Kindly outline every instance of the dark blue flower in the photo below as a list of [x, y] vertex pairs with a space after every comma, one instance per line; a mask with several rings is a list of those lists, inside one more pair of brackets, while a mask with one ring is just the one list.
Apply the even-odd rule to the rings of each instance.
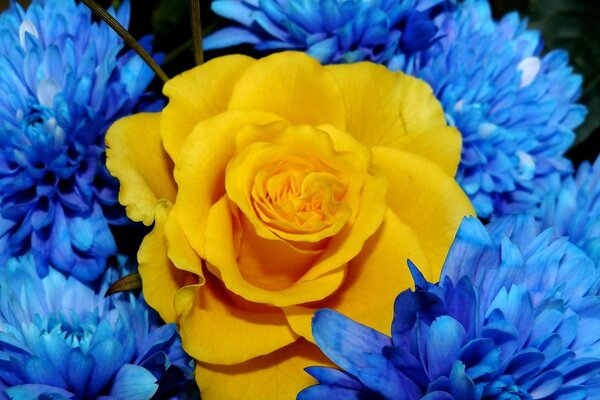
[[[0, 16], [0, 166], [0, 260], [30, 251], [35, 254], [40, 274], [45, 274], [48, 263], [85, 281], [95, 280], [105, 268], [106, 258], [117, 250], [107, 222], [125, 222], [125, 217], [117, 202], [117, 181], [107, 173], [103, 160], [105, 130], [112, 122], [140, 106], [144, 100], [143, 92], [153, 77], [151, 70], [133, 52], [122, 52], [123, 44], [116, 34], [105, 24], [92, 23], [91, 12], [82, 4], [77, 5], [73, 0], [34, 0], [25, 12], [15, 1]], [[117, 19], [127, 26], [130, 11], [129, 2], [124, 0], [116, 13]]]
[[540, 208], [539, 219], [544, 227], [554, 226], [560, 234], [568, 236], [569, 240], [586, 252], [595, 263], [600, 268], [600, 157], [598, 157], [592, 166], [587, 160], [580, 165], [575, 175], [570, 175], [560, 180], [554, 180], [552, 194], [545, 198]]
[[444, 265], [439, 285], [426, 282], [415, 266], [410, 265], [417, 289], [404, 291], [396, 299], [390, 337], [352, 321], [335, 311], [326, 309], [317, 312], [313, 320], [313, 335], [320, 348], [343, 371], [322, 367], [312, 367], [307, 370], [320, 383], [302, 391], [297, 399], [329, 399], [333, 396], [346, 399], [464, 399], [596, 399], [600, 385], [600, 299], [597, 295], [600, 283], [598, 270], [584, 252], [551, 229], [539, 233], [538, 224], [531, 216], [520, 215], [497, 220], [486, 229], [475, 218], [465, 219]]
[[438, 0], [243, 0], [213, 0], [212, 10], [219, 15], [237, 22], [239, 26], [225, 28], [204, 39], [205, 49], [214, 49], [247, 43], [253, 45], [260, 51], [290, 49], [305, 51], [323, 63], [345, 63], [365, 60], [402, 67], [409, 63], [412, 55], [429, 47], [438, 39], [437, 28], [432, 19], [441, 12], [451, 7], [454, 1]]
[[0, 270], [0, 399], [94, 398], [117, 399], [184, 398], [186, 391], [194, 387], [190, 360], [184, 353], [174, 324], [158, 326], [157, 315], [132, 294], [119, 298], [102, 296], [110, 282], [118, 276], [112, 269], [107, 272], [100, 294], [72, 277], [67, 278], [61, 273], [51, 268], [45, 278], [38, 277], [32, 256], [11, 259]]
[[457, 127], [463, 136], [463, 151], [457, 179], [472, 201], [479, 216], [483, 217], [498, 216], [534, 208], [551, 189], [551, 183], [556, 176], [565, 175], [572, 171], [571, 163], [562, 155], [574, 141], [574, 129], [584, 120], [586, 108], [575, 103], [580, 94], [582, 78], [572, 72], [566, 52], [557, 49], [541, 56], [542, 44], [539, 32], [526, 29], [526, 21], [520, 19], [516, 13], [510, 13], [497, 22], [492, 19], [489, 2], [481, 0], [469, 0], [460, 4], [455, 12], [442, 14], [436, 20], [441, 38], [427, 51], [419, 55], [414, 68], [407, 71], [428, 82], [443, 106], [449, 122]]

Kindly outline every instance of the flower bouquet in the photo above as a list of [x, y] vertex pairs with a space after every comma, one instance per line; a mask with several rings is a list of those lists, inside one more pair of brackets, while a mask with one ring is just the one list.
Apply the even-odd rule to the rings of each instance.
[[595, 107], [583, 80], [572, 68], [566, 50], [544, 48], [540, 34], [515, 12], [494, 16], [491, 3], [481, 0], [212, 0], [95, 3], [91, 0], [33, 0], [24, 6], [12, 0], [0, 17], [0, 399], [300, 399], [580, 399], [600, 399], [600, 162], [592, 145], [572, 147], [596, 129], [587, 112]]

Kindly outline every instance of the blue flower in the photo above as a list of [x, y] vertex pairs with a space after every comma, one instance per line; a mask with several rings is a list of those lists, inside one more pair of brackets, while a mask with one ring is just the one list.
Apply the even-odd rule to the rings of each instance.
[[598, 157], [592, 166], [587, 160], [580, 165], [575, 175], [570, 175], [554, 182], [552, 194], [545, 198], [539, 210], [539, 218], [543, 226], [547, 227], [554, 226], [561, 235], [568, 236], [570, 241], [574, 243], [588, 254], [598, 267], [600, 267], [600, 157]]
[[[117, 181], [107, 173], [103, 160], [105, 131], [112, 122], [142, 106], [145, 100], [143, 92], [153, 77], [151, 70], [132, 52], [122, 52], [123, 43], [106, 24], [92, 23], [91, 12], [82, 4], [76, 5], [73, 0], [34, 0], [25, 12], [15, 1], [0, 16], [0, 166], [0, 261], [30, 251], [36, 255], [40, 275], [46, 274], [48, 263], [85, 281], [93, 281], [104, 271], [107, 257], [117, 250], [107, 222], [125, 222], [125, 217], [117, 202]], [[128, 1], [124, 1], [115, 16], [124, 24], [128, 23], [130, 8]]]
[[85, 398], [126, 399], [175, 398], [194, 386], [189, 358], [183, 352], [178, 334], [173, 324], [157, 326], [157, 314], [149, 310], [144, 302], [132, 296], [103, 298], [107, 285], [118, 275], [112, 269], [107, 272], [100, 295], [73, 277], [67, 278], [61, 273], [51, 268], [48, 275], [41, 279], [37, 274], [33, 257], [27, 256], [19, 259], [10, 259], [5, 267], [0, 269], [0, 399]]
[[492, 18], [488, 1], [470, 0], [460, 4], [455, 12], [442, 14], [436, 20], [441, 38], [427, 51], [418, 55], [414, 69], [408, 71], [428, 82], [443, 106], [449, 121], [457, 127], [463, 136], [463, 151], [457, 179], [472, 201], [479, 216], [484, 218], [533, 209], [549, 193], [553, 176], [569, 174], [573, 168], [563, 154], [574, 141], [574, 129], [584, 120], [586, 108], [575, 103], [581, 92], [581, 77], [572, 73], [566, 52], [557, 49], [541, 56], [542, 43], [539, 32], [526, 29], [526, 22], [512, 12], [496, 23]]
[[254, 45], [260, 51], [292, 49], [306, 52], [323, 63], [345, 63], [366, 60], [378, 63], [395, 65], [396, 69], [408, 63], [412, 55], [429, 47], [438, 39], [437, 28], [432, 19], [441, 12], [451, 7], [454, 1], [437, 0], [250, 0], [215, 0], [212, 4], [213, 11], [219, 15], [237, 22], [239, 26], [225, 28], [206, 38], [204, 44], [206, 49], [216, 49], [245, 43]]
[[349, 399], [492, 399], [596, 399], [600, 383], [600, 299], [597, 295], [600, 285], [599, 272], [584, 252], [551, 229], [539, 232], [538, 223], [529, 215], [518, 215], [497, 220], [485, 229], [478, 220], [471, 218], [464, 221], [448, 255], [439, 284], [427, 283], [415, 266], [410, 265], [417, 289], [404, 291], [396, 299], [390, 337], [352, 321], [335, 311], [326, 309], [317, 312], [313, 320], [313, 335], [321, 350], [343, 370], [312, 366], [308, 370], [320, 383], [301, 391], [299, 400], [340, 398]]

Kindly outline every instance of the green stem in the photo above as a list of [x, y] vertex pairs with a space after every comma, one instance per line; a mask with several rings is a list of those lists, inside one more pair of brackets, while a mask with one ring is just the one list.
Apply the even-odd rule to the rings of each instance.
[[89, 8], [101, 19], [106, 23], [124, 40], [127, 45], [135, 51], [164, 83], [165, 83], [170, 79], [155, 61], [143, 48], [131, 34], [113, 17], [105, 10], [93, 0], [80, 0]]
[[191, 18], [192, 32], [192, 37], [194, 45], [194, 57], [196, 65], [200, 65], [204, 63], [203, 56], [202, 34], [201, 19], [200, 0], [189, 0], [189, 5]]

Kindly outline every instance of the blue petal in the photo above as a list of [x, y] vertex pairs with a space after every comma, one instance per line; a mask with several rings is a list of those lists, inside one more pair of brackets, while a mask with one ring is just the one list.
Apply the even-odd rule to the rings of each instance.
[[316, 379], [321, 385], [341, 387], [343, 388], [359, 390], [367, 390], [363, 384], [354, 377], [347, 373], [346, 372], [326, 367], [305, 367], [306, 372]]
[[158, 389], [158, 385], [154, 376], [146, 369], [136, 365], [130, 364], [125, 364], [118, 372], [114, 380], [110, 394], [117, 400], [143, 400], [150, 399]]
[[354, 400], [364, 400], [377, 399], [382, 397], [376, 396], [368, 392], [364, 392], [351, 389], [318, 385], [307, 388], [298, 393], [296, 400], [331, 400], [332, 398]]
[[106, 386], [109, 381], [123, 364], [123, 346], [113, 339], [106, 339], [96, 344], [91, 348], [89, 353], [95, 358], [95, 365], [92, 374], [92, 379], [88, 384], [88, 392], [90, 395], [99, 393], [100, 390]]
[[80, 348], [75, 348], [70, 352], [68, 359], [68, 378], [70, 387], [72, 387], [75, 393], [84, 398], [87, 383], [91, 372], [92, 372], [95, 361], [92, 356], [83, 354]]
[[436, 319], [431, 325], [428, 334], [426, 345], [428, 372], [430, 379], [434, 380], [441, 376], [447, 376], [451, 370], [457, 357], [459, 351], [465, 343], [467, 334], [462, 326], [459, 322], [452, 318], [447, 316], [443, 316]]
[[450, 373], [451, 391], [452, 394], [455, 399], [464, 399], [466, 400], [471, 399], [476, 400], [476, 390], [474, 382], [465, 373], [465, 369], [463, 364], [457, 361], [454, 365]]
[[67, 400], [75, 399], [74, 394], [61, 388], [52, 386], [37, 384], [27, 384], [15, 386], [5, 389], [6, 394], [10, 396], [11, 399], [16, 400], [29, 400], [37, 398], [41, 396], [46, 396], [54, 400]]
[[243, 44], [258, 44], [262, 38], [243, 28], [233, 27], [227, 27], [215, 32], [203, 39], [203, 45], [206, 50], [210, 50], [219, 49], [227, 47], [236, 46]]
[[39, 383], [44, 385], [55, 386], [62, 388], [66, 387], [66, 384], [63, 378], [53, 366], [43, 359], [34, 356], [29, 358], [25, 362], [25, 368], [29, 382]]
[[527, 389], [533, 398], [539, 399], [543, 398], [547, 398], [554, 394], [563, 384], [563, 377], [561, 373], [557, 371], [551, 370], [543, 373], [537, 377], [535, 379]]
[[334, 362], [342, 368], [352, 374], [361, 369], [369, 366], [368, 361], [364, 359], [365, 354], [380, 354], [383, 347], [391, 345], [391, 339], [388, 337], [370, 328], [349, 319], [336, 311], [328, 309], [324, 309], [316, 311], [313, 319], [313, 335], [317, 344], [324, 353]]

